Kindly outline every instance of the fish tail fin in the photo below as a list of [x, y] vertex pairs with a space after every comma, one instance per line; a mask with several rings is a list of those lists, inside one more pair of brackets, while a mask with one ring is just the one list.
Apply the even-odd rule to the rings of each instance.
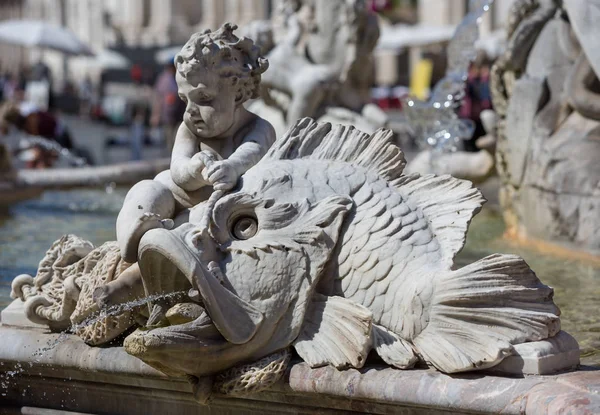
[[422, 358], [443, 372], [450, 373], [489, 367], [493, 366], [512, 353], [512, 345], [530, 341], [537, 341], [556, 335], [560, 329], [559, 310], [553, 301], [553, 289], [543, 284], [522, 258], [512, 255], [495, 254], [455, 271], [443, 274], [435, 281], [428, 326], [411, 341]]

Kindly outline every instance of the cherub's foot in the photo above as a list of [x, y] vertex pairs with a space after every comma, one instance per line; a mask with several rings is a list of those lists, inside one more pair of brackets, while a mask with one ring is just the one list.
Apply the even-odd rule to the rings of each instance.
[[172, 229], [174, 225], [173, 219], [161, 219], [160, 215], [149, 212], [146, 212], [137, 219], [131, 226], [129, 233], [120, 244], [121, 254], [122, 257], [126, 262], [133, 263], [137, 262], [137, 258], [139, 242], [144, 234], [149, 230], [159, 228]]

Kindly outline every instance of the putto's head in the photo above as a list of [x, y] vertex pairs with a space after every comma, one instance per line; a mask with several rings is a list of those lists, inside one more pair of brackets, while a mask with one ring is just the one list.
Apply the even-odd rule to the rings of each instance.
[[209, 30], [194, 34], [175, 57], [176, 76], [180, 97], [187, 105], [184, 121], [190, 130], [201, 137], [219, 136], [233, 124], [233, 113], [241, 104], [250, 99], [258, 97], [261, 75], [268, 67], [268, 61], [260, 55], [260, 50], [252, 40], [244, 37], [238, 38], [233, 32], [238, 27], [227, 22], [218, 30], [213, 33]]

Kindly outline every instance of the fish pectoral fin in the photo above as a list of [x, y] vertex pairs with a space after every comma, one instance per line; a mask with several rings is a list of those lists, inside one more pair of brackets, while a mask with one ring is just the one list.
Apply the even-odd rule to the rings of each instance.
[[213, 323], [226, 340], [234, 344], [244, 344], [254, 337], [260, 326], [264, 318], [262, 312], [258, 310], [250, 304], [229, 290], [220, 283], [211, 272], [207, 270], [200, 264], [194, 272], [195, 280], [209, 315]]
[[335, 296], [330, 297], [315, 293], [307, 310], [301, 332], [293, 345], [302, 359], [312, 367], [324, 366], [330, 364], [339, 369], [350, 367], [359, 368], [363, 366], [371, 347], [372, 312], [365, 307], [347, 299]]
[[412, 368], [418, 360], [418, 358], [410, 344], [405, 340], [401, 338], [396, 334], [381, 326], [373, 324], [373, 346], [380, 357], [388, 364], [400, 369], [405, 369]]

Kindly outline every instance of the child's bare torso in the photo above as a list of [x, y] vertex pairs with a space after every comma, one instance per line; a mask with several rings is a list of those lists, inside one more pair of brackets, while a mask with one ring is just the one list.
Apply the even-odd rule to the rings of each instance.
[[214, 153], [221, 160], [229, 158], [242, 143], [248, 134], [256, 130], [260, 130], [259, 122], [260, 118], [256, 117], [245, 126], [231, 136], [217, 139], [212, 138], [210, 139], [205, 139], [197, 138], [198, 146], [198, 151], [209, 151]]

